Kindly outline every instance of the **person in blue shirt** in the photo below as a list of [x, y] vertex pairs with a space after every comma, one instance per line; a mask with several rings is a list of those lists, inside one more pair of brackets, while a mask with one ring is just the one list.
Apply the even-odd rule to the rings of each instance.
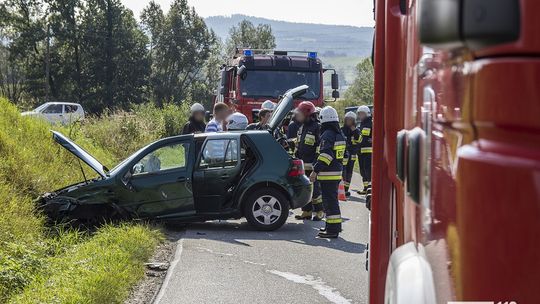
[[226, 125], [227, 123], [226, 118], [228, 117], [229, 113], [229, 107], [224, 103], [219, 102], [214, 105], [213, 115], [213, 119], [210, 121], [208, 123], [205, 130], [206, 133], [218, 132], [222, 131], [226, 131]]

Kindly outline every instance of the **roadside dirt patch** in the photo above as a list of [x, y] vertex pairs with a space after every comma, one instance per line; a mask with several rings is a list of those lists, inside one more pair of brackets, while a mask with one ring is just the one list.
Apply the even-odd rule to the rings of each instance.
[[129, 297], [125, 302], [125, 304], [149, 304], [153, 302], [160, 289], [174, 255], [178, 241], [183, 233], [183, 231], [178, 231], [164, 230], [166, 240], [159, 246], [154, 254], [145, 265], [146, 265], [145, 277], [136, 285], [133, 288]]

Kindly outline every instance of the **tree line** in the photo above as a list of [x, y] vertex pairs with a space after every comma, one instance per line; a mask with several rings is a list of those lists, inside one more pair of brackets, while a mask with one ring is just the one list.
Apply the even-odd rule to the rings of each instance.
[[68, 101], [82, 103], [88, 112], [99, 113], [107, 109], [127, 109], [132, 105], [152, 101], [159, 105], [164, 103], [201, 102], [209, 104], [219, 81], [219, 69], [236, 46], [271, 49], [275, 47], [275, 39], [269, 25], [254, 25], [246, 20], [231, 29], [229, 38], [224, 44], [185, 0], [173, 0], [167, 13], [155, 2], [151, 1], [142, 12], [138, 22], [131, 10], [122, 5], [121, 0], [4, 0], [0, 5], [0, 93], [16, 104], [32, 105], [46, 101]]

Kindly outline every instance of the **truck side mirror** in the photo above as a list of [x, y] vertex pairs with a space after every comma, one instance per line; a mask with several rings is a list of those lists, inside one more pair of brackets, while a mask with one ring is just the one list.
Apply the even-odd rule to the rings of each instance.
[[247, 70], [247, 68], [243, 65], [239, 67], [237, 71], [237, 75], [241, 77], [239, 78], [243, 79], [241, 80], [245, 79]]
[[224, 67], [221, 71], [221, 76], [220, 89], [220, 93], [221, 95], [225, 95], [227, 90], [226, 88], [228, 77], [227, 71]]
[[339, 91], [335, 90], [332, 92], [332, 98], [336, 99], [340, 98], [340, 94]]
[[331, 86], [333, 90], [338, 90], [339, 88], [339, 77], [337, 73], [333, 73], [331, 76]]

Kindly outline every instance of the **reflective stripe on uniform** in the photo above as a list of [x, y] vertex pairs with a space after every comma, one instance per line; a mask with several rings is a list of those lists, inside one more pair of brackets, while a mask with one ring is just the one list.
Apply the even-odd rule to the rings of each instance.
[[371, 128], [363, 128], [362, 131], [362, 135], [365, 136], [370, 136], [371, 132]]
[[353, 137], [351, 140], [352, 144], [359, 144], [361, 142], [361, 138], [360, 136], [359, 140], [355, 140]]
[[331, 161], [332, 163], [333, 158], [332, 156], [326, 153], [321, 153], [317, 159], [325, 163], [326, 165], [330, 165]]
[[342, 220], [341, 215], [327, 215], [326, 218], [326, 223], [331, 224], [338, 224], [342, 223]]
[[365, 187], [369, 186], [369, 182], [363, 182], [364, 187]]
[[315, 144], [315, 135], [310, 134], [306, 134], [304, 139], [304, 143], [307, 145], [312, 146]]
[[365, 148], [361, 148], [361, 153], [372, 153], [372, 147], [363, 147]]
[[312, 171], [313, 169], [313, 164], [311, 163], [304, 163], [304, 169], [307, 170]]
[[341, 180], [342, 176], [342, 172], [340, 171], [329, 171], [327, 172], [319, 172], [318, 176], [317, 174], [317, 179], [323, 181], [330, 181]]
[[353, 160], [357, 160], [358, 156], [355, 154], [351, 156], [350, 159]]
[[318, 197], [313, 199], [312, 202], [312, 204], [322, 204], [322, 196], [318, 196]]
[[343, 165], [346, 166], [348, 164], [349, 160], [348, 158], [344, 158], [342, 162]]

